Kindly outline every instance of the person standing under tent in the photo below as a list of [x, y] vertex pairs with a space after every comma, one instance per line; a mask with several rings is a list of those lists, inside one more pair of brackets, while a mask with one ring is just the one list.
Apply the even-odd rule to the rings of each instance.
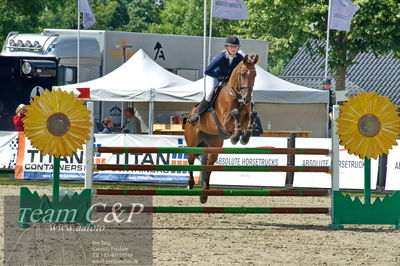
[[330, 78], [328, 78], [324, 80], [322, 84], [323, 88], [323, 90], [328, 90], [329, 92], [329, 111], [328, 115], [329, 123], [328, 127], [330, 130], [331, 126], [331, 122], [333, 118], [332, 116], [333, 106], [335, 103], [335, 93], [332, 88], [332, 82]]
[[140, 120], [136, 117], [135, 117], [133, 108], [129, 108], [131, 107], [124, 109], [125, 115], [127, 118], [127, 122], [123, 128], [122, 127], [122, 131], [123, 133], [136, 134], [141, 134], [141, 127]]
[[[212, 60], [212, 61], [205, 70], [206, 86], [206, 95], [197, 107], [194, 113], [187, 121], [193, 125], [196, 125], [200, 118], [203, 113], [206, 112], [214, 98], [218, 94], [218, 90], [228, 81], [231, 74], [238, 64], [243, 60], [243, 56], [240, 54], [238, 52], [240, 46], [240, 42], [238, 38], [234, 36], [228, 36], [225, 42], [225, 50]], [[218, 85], [219, 82], [221, 86]]]

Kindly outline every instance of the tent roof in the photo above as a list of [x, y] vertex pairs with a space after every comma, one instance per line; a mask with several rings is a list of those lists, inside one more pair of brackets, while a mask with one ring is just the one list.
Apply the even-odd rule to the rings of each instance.
[[96, 101], [122, 101], [145, 102], [150, 100], [150, 90], [161, 90], [165, 88], [184, 85], [190, 83], [190, 81], [174, 74], [165, 69], [152, 60], [141, 48], [126, 62], [118, 68], [106, 75], [97, 79], [81, 83], [62, 86], [60, 88], [65, 91], [72, 92], [77, 95], [81, 94], [76, 88], [90, 88], [90, 99]]
[[275, 76], [256, 65], [257, 73], [255, 83], [254, 92], [253, 96], [256, 102], [281, 103], [329, 103], [329, 93], [328, 91], [313, 89], [302, 86], [286, 81]]
[[[255, 102], [274, 103], [329, 103], [329, 92], [321, 90], [307, 88], [281, 79], [275, 76], [256, 65], [257, 73], [255, 83], [253, 96]], [[176, 97], [180, 97], [183, 100], [189, 102], [199, 102], [203, 97], [203, 89], [204, 83], [203, 78], [195, 82], [181, 86], [171, 88], [167, 88], [163, 90], [157, 91], [156, 96], [157, 101], [173, 101]]]

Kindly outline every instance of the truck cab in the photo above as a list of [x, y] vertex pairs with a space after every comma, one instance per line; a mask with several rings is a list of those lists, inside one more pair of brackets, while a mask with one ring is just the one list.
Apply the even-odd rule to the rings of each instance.
[[[14, 130], [13, 118], [16, 109], [19, 104], [29, 104], [29, 102], [34, 96], [38, 95], [46, 89], [50, 89], [54, 86], [75, 83], [77, 82], [77, 38], [72, 36], [62, 36], [55, 34], [20, 34], [16, 32], [11, 32], [7, 37], [0, 55], [0, 130]], [[80, 42], [80, 48], [82, 56], [80, 59], [80, 81], [90, 80], [101, 76], [101, 55], [99, 46], [96, 39], [85, 37], [81, 37]]]

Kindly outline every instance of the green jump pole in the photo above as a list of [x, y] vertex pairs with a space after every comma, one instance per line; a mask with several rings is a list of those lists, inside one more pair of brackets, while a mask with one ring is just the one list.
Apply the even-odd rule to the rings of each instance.
[[222, 189], [205, 190], [201, 189], [194, 189], [190, 190], [186, 189], [96, 189], [96, 195], [135, 195], [158, 196], [285, 196], [308, 197], [324, 197], [329, 195], [329, 190], [252, 190], [232, 189], [228, 190]]
[[94, 164], [95, 169], [100, 170], [123, 171], [203, 171], [207, 172], [218, 171], [232, 171], [255, 172], [329, 172], [329, 167], [321, 166], [234, 166], [212, 165], [146, 165], [124, 164]]
[[171, 206], [153, 207], [145, 207], [142, 209], [137, 206], [133, 209], [129, 206], [123, 206], [119, 209], [113, 210], [113, 206], [97, 206], [95, 209], [96, 212], [105, 212], [109, 213], [112, 212], [119, 213], [117, 212], [156, 213], [222, 213], [239, 213], [268, 214], [329, 214], [329, 208], [309, 207], [301, 208], [303, 207], [289, 207], [285, 208], [273, 207], [180, 207]]
[[53, 201], [59, 201], [59, 197], [60, 181], [60, 158], [54, 156], [53, 159], [54, 159], [53, 172], [52, 188], [53, 192]]
[[364, 161], [364, 204], [366, 205], [370, 205], [371, 203], [371, 160], [367, 158], [365, 158]]

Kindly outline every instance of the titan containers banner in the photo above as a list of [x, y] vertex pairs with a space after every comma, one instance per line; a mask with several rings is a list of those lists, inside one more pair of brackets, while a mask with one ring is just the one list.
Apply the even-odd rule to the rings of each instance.
[[0, 169], [14, 169], [16, 164], [18, 149], [18, 132], [0, 131]]
[[[41, 155], [39, 151], [31, 146], [27, 138], [22, 137], [20, 143], [25, 143], [19, 147], [21, 151], [16, 169], [16, 178], [23, 179], [51, 179], [53, 167], [51, 157], [46, 155]], [[103, 171], [94, 173], [93, 178], [96, 181], [134, 181], [143, 182], [186, 183], [188, 179], [188, 172], [180, 171], [173, 171], [169, 172], [161, 171]], [[184, 145], [183, 137], [171, 136], [163, 136], [162, 138], [158, 136], [135, 135], [113, 134], [95, 134], [95, 147], [106, 146], [126, 146], [179, 147]], [[94, 164], [187, 164], [187, 155], [179, 154], [152, 154], [148, 153], [138, 154], [114, 154], [98, 153], [94, 155]], [[61, 157], [61, 165], [60, 178], [66, 180], [80, 180], [84, 179], [85, 173], [85, 149], [76, 151], [71, 157]]]
[[[339, 156], [339, 167], [340, 177], [339, 182], [340, 188], [351, 189], [363, 189], [364, 177], [364, 161], [357, 156], [353, 155], [350, 155], [344, 147], [340, 147]], [[294, 176], [293, 186], [298, 187], [306, 187], [327, 188], [331, 188], [331, 175], [324, 173], [303, 173], [297, 172]], [[331, 157], [322, 155], [297, 155], [295, 158], [295, 164], [305, 166], [331, 166]], [[305, 138], [296, 138], [296, 148], [322, 148], [331, 149], [331, 139]], [[378, 161], [371, 159], [371, 189], [375, 189], [376, 185], [378, 165]]]

